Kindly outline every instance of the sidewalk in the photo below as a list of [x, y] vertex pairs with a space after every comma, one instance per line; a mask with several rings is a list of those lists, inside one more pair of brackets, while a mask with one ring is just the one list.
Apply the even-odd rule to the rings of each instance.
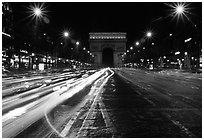
[[163, 68], [155, 68], [152, 70], [151, 70], [147, 68], [141, 68], [142, 70], [153, 71], [157, 72], [164, 71], [170, 71], [179, 72], [192, 73], [202, 73], [202, 68], [200, 69], [177, 69]]
[[74, 72], [78, 70], [80, 70], [80, 68], [75, 69], [69, 68], [51, 68], [53, 69], [37, 70], [21, 69], [22, 70], [14, 69], [10, 70], [2, 69], [2, 78], [17, 77], [27, 77], [34, 76], [45, 75], [55, 73], [70, 72]]
[[10, 70], [2, 69], [2, 78], [15, 77], [20, 77], [29, 76], [40, 75], [50, 73], [57, 72], [62, 70], [64, 69], [47, 69], [42, 71], [38, 70], [20, 69], [22, 70], [14, 69]]

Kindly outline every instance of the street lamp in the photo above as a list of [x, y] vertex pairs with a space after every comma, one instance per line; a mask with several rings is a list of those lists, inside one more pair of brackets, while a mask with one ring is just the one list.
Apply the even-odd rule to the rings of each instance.
[[140, 44], [137, 40], [136, 45], [136, 46], [140, 46], [138, 45]]
[[36, 16], [40, 16], [41, 14], [42, 13], [40, 8], [37, 7], [33, 9], [33, 11]]
[[31, 16], [31, 18], [36, 20], [37, 22], [38, 19], [41, 20], [43, 19], [46, 23], [50, 21], [46, 21], [49, 19], [47, 18], [46, 17], [46, 12], [47, 12], [46, 8], [45, 3], [35, 3], [30, 5], [29, 6], [28, 8], [29, 12], [28, 10], [29, 16], [30, 18]]
[[76, 43], [77, 46], [80, 44], [78, 40]]
[[[29, 11], [25, 11], [28, 13], [28, 17], [32, 19], [30, 20], [35, 20], [35, 22], [33, 26], [32, 27], [34, 28], [32, 28], [34, 36], [34, 44], [35, 48], [34, 49], [36, 53], [37, 49], [40, 49], [39, 45], [40, 47], [40, 45], [37, 40], [38, 40], [38, 37], [36, 36], [39, 36], [39, 22], [43, 21], [42, 20], [46, 23], [49, 23], [49, 19], [45, 16], [47, 16], [46, 13], [47, 12], [46, 8], [45, 3], [32, 3], [34, 4], [29, 4], [29, 6], [25, 8], [29, 9], [27, 10]], [[46, 33], [42, 34], [45, 36], [46, 36]], [[36, 66], [38, 63], [39, 62], [36, 62]], [[31, 68], [32, 70], [32, 66], [31, 64]], [[19, 62], [20, 64], [20, 61]]]
[[150, 31], [149, 30], [146, 34], [147, 37], [150, 38], [152, 37], [152, 32]]
[[180, 4], [178, 1], [177, 3], [167, 4], [168, 6], [172, 8], [171, 10], [171, 14], [169, 15], [173, 16], [173, 19], [177, 17], [177, 19], [178, 21], [181, 17], [182, 21], [184, 18], [182, 17], [186, 17], [189, 21], [190, 20], [187, 14], [189, 14], [192, 12], [188, 11], [192, 8], [189, 8], [190, 3], [186, 4], [188, 3], [182, 2], [184, 3], [180, 2]]
[[177, 5], [176, 9], [175, 9], [177, 14], [182, 14], [184, 12], [184, 8], [183, 5]]
[[64, 33], [64, 37], [69, 37], [69, 34], [66, 30]]

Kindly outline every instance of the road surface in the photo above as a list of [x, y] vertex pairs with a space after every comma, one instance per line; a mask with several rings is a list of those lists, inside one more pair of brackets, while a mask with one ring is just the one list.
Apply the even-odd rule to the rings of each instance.
[[[36, 138], [48, 137], [52, 138], [73, 137], [83, 138], [85, 137], [92, 138], [96, 137], [137, 138], [187, 138], [202, 137], [202, 74], [185, 73], [180, 71], [162, 71], [158, 72], [135, 69], [119, 68], [112, 69], [107, 68], [90, 72], [86, 71], [80, 72], [71, 72], [38, 77], [34, 80], [26, 80], [27, 84], [34, 88], [28, 89], [23, 89], [17, 95], [15, 90], [3, 90], [4, 95], [2, 107], [3, 111], [2, 121], [2, 131], [3, 137]], [[11, 82], [3, 80], [5, 86], [11, 85], [16, 81]], [[21, 88], [23, 82], [20, 82], [16, 88]], [[39, 87], [35, 85], [39, 84]]]

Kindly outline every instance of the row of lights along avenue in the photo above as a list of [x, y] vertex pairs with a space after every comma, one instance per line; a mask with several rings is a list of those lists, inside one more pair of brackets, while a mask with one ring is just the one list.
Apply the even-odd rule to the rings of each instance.
[[[169, 54], [165, 53], [155, 56], [150, 56], [155, 54], [153, 53], [149, 52], [155, 48], [155, 51], [159, 47], [157, 42], [163, 40], [156, 37], [161, 34], [151, 26], [151, 29], [146, 31], [144, 36], [136, 41], [127, 49], [126, 53], [123, 54], [123, 58], [124, 66], [129, 65], [136, 65], [140, 66], [140, 65], [149, 67], [150, 64], [156, 67], [158, 66], [157, 61], [161, 61], [159, 63], [164, 63], [163, 57], [167, 55], [169, 64], [167, 67], [171, 67], [171, 63], [175, 64], [181, 68], [185, 66], [186, 68], [195, 67], [201, 67], [201, 50], [199, 50], [199, 55], [196, 56], [187, 50], [180, 50], [174, 49], [170, 50]], [[54, 58], [52, 59], [56, 59], [61, 54], [63, 54], [62, 57], [65, 57], [65, 49], [69, 54], [69, 59], [78, 59], [78, 61], [85, 60], [81, 57], [88, 58], [83, 55], [84, 51], [82, 51], [84, 47], [83, 42], [80, 42], [72, 38], [72, 32], [65, 29], [60, 31], [62, 35], [61, 40], [55, 39], [52, 41], [48, 41], [48, 38], [54, 38], [48, 33], [43, 33], [44, 42], [51, 43], [51, 47], [45, 52], [46, 48], [42, 48], [43, 54], [39, 54], [41, 56], [49, 56]], [[28, 54], [37, 54], [37, 50], [41, 50], [39, 42], [40, 41], [37, 36], [40, 36], [39, 31], [41, 24], [44, 23], [43, 27], [44, 26], [49, 26], [50, 22], [49, 12], [46, 7], [45, 3], [36, 3], [30, 4], [27, 8], [27, 13], [29, 14], [27, 18], [30, 18], [33, 23], [33, 32], [35, 40], [29, 42], [23, 41], [23, 43], [26, 47], [26, 45], [32, 46], [30, 50], [22, 49], [28, 52]], [[175, 19], [180, 22], [186, 18], [187, 24], [192, 24], [195, 29], [197, 24], [194, 24], [188, 16], [190, 12], [189, 4], [183, 3], [164, 3], [171, 8], [170, 14], [164, 17], [160, 17], [152, 22], [159, 22], [162, 20], [168, 22], [169, 18]], [[32, 69], [37, 67], [39, 62], [34, 60], [36, 56], [29, 55], [24, 58], [27, 58], [20, 61], [20, 56], [15, 52], [16, 59], [10, 59], [5, 54], [3, 59], [7, 65], [6, 67], [11, 68], [9, 67], [20, 68], [21, 66], [20, 62], [24, 62], [21, 64]], [[177, 36], [176, 33], [169, 32], [168, 35], [169, 40], [171, 40], [169, 44], [172, 44]], [[189, 37], [183, 40], [186, 46], [191, 45], [193, 41], [192, 37]], [[84, 62], [90, 63], [94, 63], [93, 57], [95, 55], [89, 53], [89, 58]], [[141, 63], [141, 59], [144, 59], [145, 63], [147, 59], [154, 60], [145, 64]], [[176, 51], [181, 51], [180, 55], [173, 55]], [[9, 34], [3, 32], [3, 35], [12, 38]], [[185, 52], [189, 53], [186, 58]], [[200, 42], [194, 42], [199, 45], [200, 45]], [[163, 67], [165, 64], [158, 64]], [[191, 62], [196, 65], [191, 66]], [[17, 47], [12, 48], [16, 51]], [[165, 46], [162, 46], [163, 50], [164, 50]], [[175, 56], [180, 58], [172, 58]], [[192, 40], [186, 41], [189, 38]], [[156, 62], [155, 65], [150, 63], [153, 63]], [[30, 64], [24, 64], [28, 62]], [[106, 37], [111, 39], [111, 37]], [[41, 59], [37, 59], [40, 61]], [[149, 56], [148, 51], [150, 54]], [[189, 59], [194, 58], [196, 59]]]
[[[140, 41], [136, 41], [134, 45], [130, 46], [129, 49], [127, 49], [126, 53], [123, 54], [124, 66], [127, 67], [145, 67], [150, 69], [159, 68], [165, 68], [163, 67], [170, 68], [180, 68], [180, 69], [184, 68], [188, 69], [193, 68], [193, 69], [202, 67], [202, 50], [199, 50], [199, 54], [195, 55], [196, 54], [191, 54], [187, 49], [182, 51], [176, 50], [171, 50], [169, 53], [163, 54], [158, 55], [155, 57], [148, 56], [148, 52], [157, 47], [158, 44], [156, 43], [158, 39], [156, 38], [154, 34], [157, 31], [147, 31], [144, 36]], [[184, 20], [184, 18], [188, 18], [187, 19], [188, 24], [192, 24], [193, 28], [196, 27], [190, 20], [188, 16], [189, 10], [190, 9], [187, 4], [183, 3], [176, 3], [172, 4], [165, 4], [172, 8], [170, 16], [177, 19], [177, 23], [180, 20]], [[192, 44], [192, 39], [191, 37], [181, 41], [185, 42], [184, 43], [186, 47]], [[169, 37], [172, 41], [171, 42], [175, 41], [172, 39], [176, 38], [175, 32], [175, 34], [169, 33]], [[169, 17], [169, 16], [162, 18], [162, 20]]]
[[[34, 39], [33, 42], [28, 42], [24, 41], [24, 48], [20, 48], [20, 50], [18, 53], [17, 47], [11, 48], [13, 49], [12, 53], [10, 53], [8, 57], [8, 49], [3, 47], [3, 68], [8, 69], [43, 69], [52, 68], [63, 67], [67, 66], [72, 68], [79, 67], [90, 67], [93, 62], [93, 57], [95, 56], [90, 53], [84, 51], [80, 51], [86, 46], [82, 46], [80, 42], [75, 40], [71, 38], [70, 32], [66, 30], [62, 31], [61, 32], [62, 36], [60, 36], [61, 40], [56, 41], [56, 39], [51, 40], [48, 41], [49, 38], [53, 38], [50, 34], [45, 32], [39, 34], [41, 24], [46, 24], [43, 26], [49, 26], [50, 22], [47, 9], [46, 8], [45, 3], [35, 3], [33, 4], [29, 4], [29, 5], [26, 12], [30, 15], [27, 16], [32, 20], [29, 22], [33, 23], [33, 33], [35, 37], [35, 41]], [[39, 41], [42, 41], [38, 39], [37, 40], [37, 36], [40, 36], [40, 34], [44, 36], [40, 38], [44, 38], [45, 45], [50, 45], [50, 48], [46, 50], [46, 49], [40, 47]], [[60, 53], [64, 51], [65, 49], [64, 47], [72, 49], [67, 53], [71, 53], [70, 57], [68, 58], [64, 57], [64, 58], [59, 57]], [[11, 35], [8, 34], [4, 32], [2, 33], [12, 39]], [[6, 5], [8, 3], [2, 3]], [[38, 51], [42, 49], [42, 52]], [[31, 49], [28, 48], [33, 48]]]

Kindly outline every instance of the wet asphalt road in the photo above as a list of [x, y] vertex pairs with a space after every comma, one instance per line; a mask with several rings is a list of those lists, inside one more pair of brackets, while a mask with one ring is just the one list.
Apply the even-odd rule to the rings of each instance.
[[102, 95], [102, 102], [103, 102], [115, 128], [114, 137], [133, 138], [169, 138], [192, 137], [200, 137], [195, 135], [176, 124], [170, 119], [166, 113], [166, 111], [174, 109], [166, 103], [165, 107], [166, 109], [164, 112], [164, 106], [158, 106], [153, 103], [145, 97], [138, 87], [131, 87], [131, 84], [126, 82], [120, 77], [116, 73], [108, 82], [105, 87], [106, 91]]
[[[187, 138], [202, 137], [202, 119], [201, 92], [202, 88], [201, 81], [197, 78], [192, 78], [188, 79], [179, 77], [176, 78], [172, 76], [167, 77], [152, 73], [148, 73], [144, 71], [136, 70], [131, 71], [129, 70], [121, 71], [114, 69], [114, 74], [112, 70], [107, 70], [102, 76], [91, 85], [82, 90], [74, 96], [53, 109], [47, 116], [42, 118], [20, 134], [16, 136], [20, 138], [25, 137], [43, 137], [58, 138], [63, 137], [96, 138], [108, 138], [112, 137], [117, 138]], [[176, 85], [181, 88], [174, 92], [177, 89], [172, 90]], [[129, 79], [136, 78], [133, 82]], [[167, 85], [166, 87], [159, 85], [161, 84]]]

